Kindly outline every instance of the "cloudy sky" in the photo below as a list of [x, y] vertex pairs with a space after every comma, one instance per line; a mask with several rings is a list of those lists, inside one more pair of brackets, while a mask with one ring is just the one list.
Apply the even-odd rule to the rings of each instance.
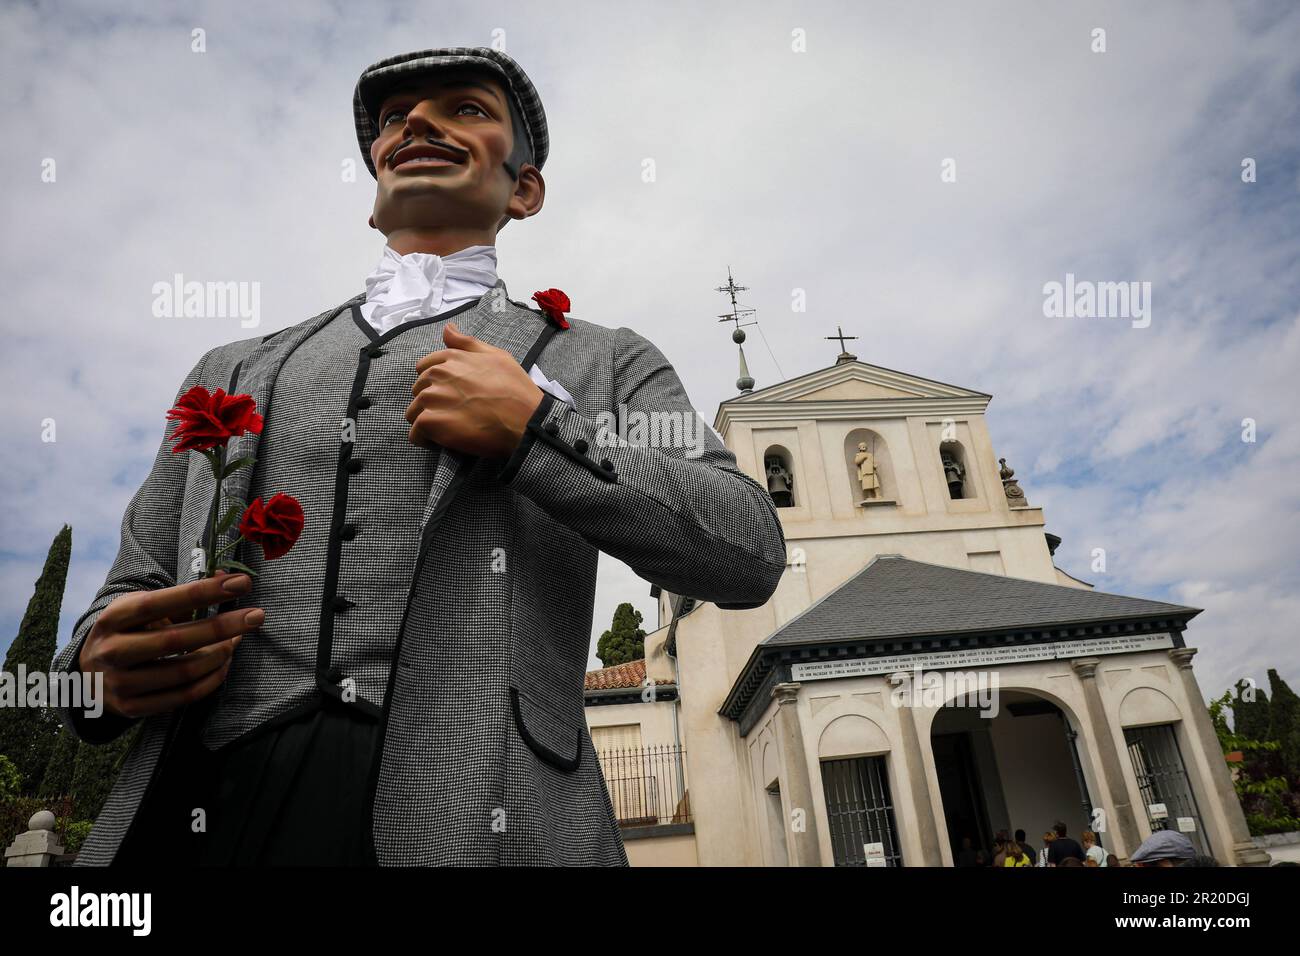
[[[746, 353], [760, 387], [831, 364], [839, 347], [822, 339], [842, 323], [862, 360], [989, 392], [992, 438], [1063, 542], [1057, 564], [1102, 589], [1205, 607], [1188, 632], [1206, 695], [1274, 666], [1300, 687], [1300, 428], [1294, 414], [1300, 358], [1300, 9], [1289, 3], [859, 3], [757, 3], [726, 16], [689, 4], [381, 4], [157, 4], [9, 3], [0, 12], [3, 124], [5, 331], [5, 467], [0, 474], [0, 648], [15, 634], [49, 543], [65, 521], [75, 529], [61, 640], [92, 598], [116, 552], [122, 508], [148, 472], [176, 386], [207, 348], [299, 322], [359, 292], [384, 243], [367, 224], [375, 183], [340, 175], [356, 152], [349, 100], [360, 69], [389, 54], [436, 45], [500, 45], [526, 67], [545, 101], [552, 137], [544, 212], [501, 233], [499, 269], [515, 299], [554, 285], [569, 292], [579, 318], [639, 330], [665, 350], [706, 421], [734, 390], [734, 356], [717, 292], [730, 264], [762, 326]], [[152, 285], [179, 273], [193, 280], [260, 282], [261, 327], [242, 329], [239, 319], [154, 318]], [[1043, 285], [1070, 274], [1089, 280], [1150, 282], [1152, 319], [1044, 317]], [[647, 583], [603, 557], [595, 632], [626, 599], [656, 623]], [[791, 310], [793, 289], [806, 290], [807, 312]], [[57, 422], [57, 442], [41, 441], [42, 421]], [[1106, 572], [1093, 570], [1093, 549], [1106, 549]], [[206, 52], [192, 52], [194, 29], [205, 30]], [[1242, 182], [1244, 160], [1254, 160], [1256, 182]], [[1256, 422], [1256, 441], [1241, 440], [1246, 418]]]

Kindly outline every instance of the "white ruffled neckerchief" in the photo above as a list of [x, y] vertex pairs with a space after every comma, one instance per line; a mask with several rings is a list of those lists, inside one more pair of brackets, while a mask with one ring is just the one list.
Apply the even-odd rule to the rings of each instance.
[[[366, 278], [366, 301], [360, 308], [363, 319], [381, 335], [405, 322], [437, 315], [478, 299], [497, 284], [496, 249], [490, 245], [473, 245], [444, 256], [429, 253], [415, 252], [401, 255], [386, 244], [377, 268]], [[572, 404], [574, 400], [564, 387], [548, 377], [534, 363], [529, 376], [539, 387]]]
[[469, 246], [445, 256], [419, 252], [401, 255], [386, 244], [376, 269], [366, 278], [366, 300], [361, 309], [363, 317], [380, 335], [407, 321], [434, 316], [478, 298], [494, 287], [497, 280], [496, 247], [488, 245]]

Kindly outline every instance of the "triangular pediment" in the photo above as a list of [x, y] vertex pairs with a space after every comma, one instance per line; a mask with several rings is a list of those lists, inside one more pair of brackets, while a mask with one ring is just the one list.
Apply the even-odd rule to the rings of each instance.
[[728, 400], [727, 404], [741, 404], [779, 402], [857, 401], [915, 399], [990, 398], [984, 393], [857, 361], [851, 361], [819, 370]]
[[793, 395], [789, 400], [798, 401], [823, 401], [913, 398], [920, 397], [913, 391], [884, 385], [856, 376], [838, 381], [813, 390]]

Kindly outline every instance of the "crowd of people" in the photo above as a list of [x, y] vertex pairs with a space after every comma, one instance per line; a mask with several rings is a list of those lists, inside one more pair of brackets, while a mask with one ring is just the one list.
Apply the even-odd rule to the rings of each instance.
[[[1043, 845], [1037, 848], [1027, 841], [1025, 830], [1016, 830], [1013, 835], [1004, 830], [998, 832], [990, 849], [975, 848], [971, 837], [963, 837], [954, 861], [955, 866], [961, 868], [993, 867], [998, 868], [1023, 867], [1120, 867], [1117, 856], [1101, 846], [1096, 833], [1091, 830], [1083, 830], [1078, 841], [1068, 835], [1067, 824], [1059, 821], [1042, 836]], [[1170, 830], [1158, 830], [1144, 841], [1125, 865], [1165, 867], [1178, 866], [1220, 866], [1216, 859], [1199, 854], [1186, 834]]]

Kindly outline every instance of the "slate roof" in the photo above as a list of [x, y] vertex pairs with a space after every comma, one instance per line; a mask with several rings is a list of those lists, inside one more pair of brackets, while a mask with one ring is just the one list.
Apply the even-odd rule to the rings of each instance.
[[1025, 630], [1087, 622], [1168, 617], [1191, 619], [1200, 609], [1167, 603], [920, 562], [895, 555], [879, 555], [859, 573], [781, 627], [761, 643], [770, 647], [980, 632]]

